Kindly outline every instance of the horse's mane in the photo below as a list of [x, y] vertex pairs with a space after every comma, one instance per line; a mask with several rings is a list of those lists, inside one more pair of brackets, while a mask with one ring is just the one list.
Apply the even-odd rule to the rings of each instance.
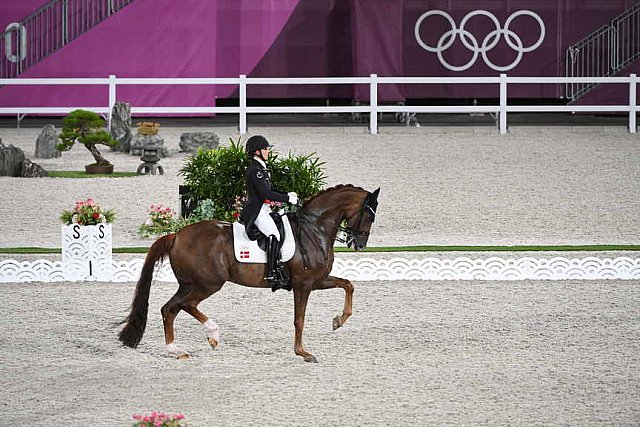
[[309, 199], [305, 200], [305, 205], [309, 204], [317, 198], [329, 192], [335, 191], [343, 189], [350, 189], [361, 190], [367, 192], [363, 188], [354, 186], [355, 185], [349, 184], [341, 184], [322, 190], [311, 197]]

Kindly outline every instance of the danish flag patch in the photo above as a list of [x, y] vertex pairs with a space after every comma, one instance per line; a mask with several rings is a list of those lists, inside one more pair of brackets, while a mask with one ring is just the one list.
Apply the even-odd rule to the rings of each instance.
[[243, 250], [242, 252], [241, 250], [239, 254], [241, 259], [249, 259], [250, 257], [250, 252], [247, 250]]

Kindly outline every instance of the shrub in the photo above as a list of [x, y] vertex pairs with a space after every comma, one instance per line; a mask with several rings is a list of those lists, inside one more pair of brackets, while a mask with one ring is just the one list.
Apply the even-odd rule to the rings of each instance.
[[147, 211], [149, 216], [145, 222], [138, 227], [138, 234], [142, 237], [154, 237], [177, 231], [186, 226], [201, 221], [213, 219], [215, 211], [211, 200], [207, 199], [198, 203], [192, 214], [185, 218], [179, 218], [173, 210], [160, 204], [152, 204]]
[[147, 220], [139, 226], [138, 234], [143, 237], [149, 237], [169, 233], [175, 229], [175, 213], [172, 209], [161, 204], [151, 204], [150, 208], [147, 210], [148, 216]]
[[[195, 154], [187, 159], [185, 164], [179, 173], [184, 177], [185, 184], [190, 187], [190, 193], [198, 200], [211, 200], [213, 217], [222, 220], [233, 221], [238, 211], [238, 203], [246, 198], [245, 174], [249, 161], [244, 149], [244, 143], [239, 137], [237, 141], [230, 139], [229, 147], [221, 147], [210, 150], [201, 149]], [[296, 156], [289, 152], [287, 157], [280, 157], [276, 152], [272, 151], [267, 162], [268, 168], [271, 173], [271, 180], [274, 188], [289, 192], [295, 191], [301, 200], [312, 196], [321, 190], [325, 184], [326, 178], [322, 167], [324, 163], [319, 161], [315, 154]]]

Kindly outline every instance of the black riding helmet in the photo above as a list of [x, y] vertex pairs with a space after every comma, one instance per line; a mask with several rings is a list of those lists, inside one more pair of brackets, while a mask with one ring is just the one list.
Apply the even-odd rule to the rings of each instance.
[[260, 135], [254, 135], [247, 140], [246, 145], [246, 152], [249, 157], [253, 156], [256, 150], [259, 150], [268, 148], [272, 148], [273, 146], [269, 144], [269, 143], [265, 137]]

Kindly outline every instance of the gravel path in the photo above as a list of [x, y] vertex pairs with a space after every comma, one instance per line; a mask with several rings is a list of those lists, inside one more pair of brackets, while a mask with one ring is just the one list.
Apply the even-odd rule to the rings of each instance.
[[148, 330], [137, 351], [120, 346], [114, 322], [125, 315], [135, 284], [91, 283], [59, 283], [1, 284], [0, 316], [5, 320], [0, 331], [2, 425], [127, 426], [130, 414], [155, 410], [184, 413], [192, 426], [303, 425], [359, 425], [632, 426], [640, 421], [640, 344], [638, 340], [640, 287], [627, 282], [376, 282], [357, 282], [353, 316], [343, 329], [331, 332], [331, 319], [342, 309], [342, 291], [314, 292], [311, 297], [305, 332], [305, 347], [319, 358], [320, 364], [307, 364], [293, 354], [292, 295], [230, 286], [200, 305], [221, 327], [221, 345], [211, 352], [199, 324], [183, 312], [176, 321], [178, 343], [193, 354], [190, 361], [176, 361], [163, 354], [160, 308], [176, 289], [173, 284], [157, 283], [152, 286]]
[[[299, 154], [315, 152], [325, 162], [329, 185], [350, 183], [372, 190], [381, 186], [379, 213], [370, 242], [374, 246], [390, 245], [593, 244], [637, 244], [640, 233], [640, 187], [640, 143], [637, 135], [622, 133], [603, 134], [537, 133], [505, 135], [496, 134], [416, 133], [375, 135], [347, 133], [341, 128], [266, 128], [253, 131], [264, 133], [283, 155], [291, 150]], [[179, 208], [178, 185], [183, 182], [177, 174], [187, 155], [177, 151], [181, 132], [204, 130], [200, 128], [166, 128], [161, 130], [172, 156], [162, 160], [166, 175], [115, 179], [27, 179], [0, 177], [0, 236], [11, 236], [0, 241], [0, 247], [23, 246], [60, 246], [59, 215], [63, 209], [70, 209], [75, 201], [90, 196], [119, 215], [114, 228], [114, 246], [148, 246], [150, 241], [136, 237], [137, 228], [146, 218], [146, 210], [152, 202]], [[32, 159], [49, 170], [80, 170], [93, 159], [85, 147], [78, 146], [58, 159]], [[33, 155], [38, 129], [0, 129], [1, 141], [21, 147], [29, 157]], [[140, 162], [138, 157], [106, 152], [119, 171], [135, 171]], [[224, 142], [236, 136], [233, 129], [216, 129]]]

